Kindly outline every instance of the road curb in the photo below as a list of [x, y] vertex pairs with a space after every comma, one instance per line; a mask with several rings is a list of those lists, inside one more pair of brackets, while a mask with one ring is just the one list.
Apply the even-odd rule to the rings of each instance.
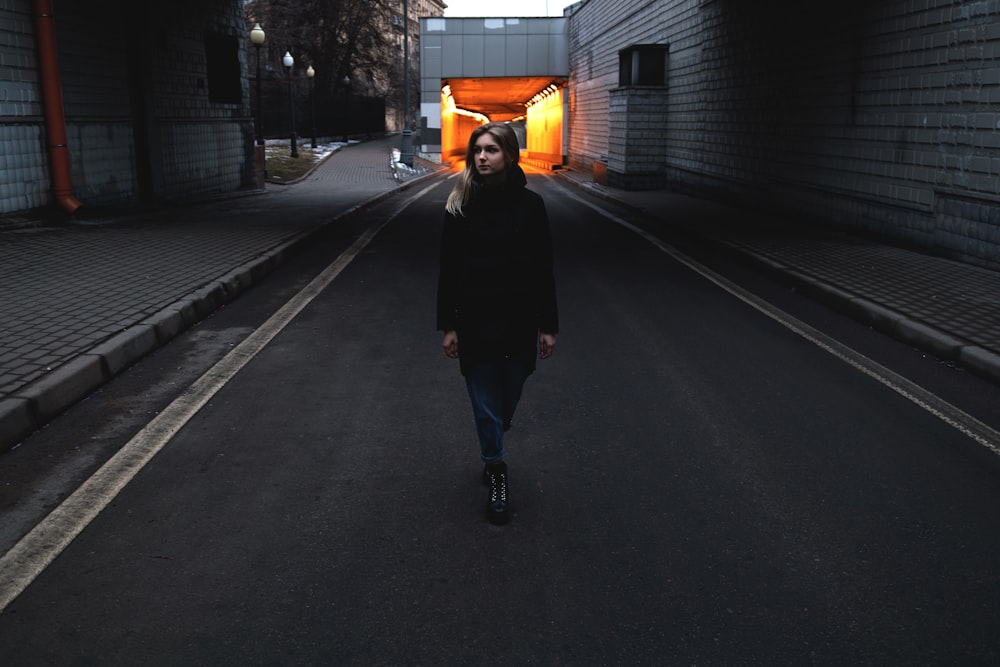
[[972, 372], [996, 384], [1000, 384], [1000, 355], [913, 317], [822, 281], [772, 259], [765, 257], [735, 243], [719, 242], [748, 259], [762, 271], [793, 285], [803, 293], [848, 315], [897, 340], [940, 358], [958, 363]]
[[15, 448], [21, 441], [154, 350], [168, 342], [257, 284], [284, 263], [312, 237], [332, 225], [352, 217], [416, 185], [439, 175], [439, 169], [402, 183], [343, 211], [326, 222], [294, 235], [257, 257], [235, 268], [142, 320], [79, 354], [41, 378], [25, 385], [8, 397], [0, 400], [0, 453]]

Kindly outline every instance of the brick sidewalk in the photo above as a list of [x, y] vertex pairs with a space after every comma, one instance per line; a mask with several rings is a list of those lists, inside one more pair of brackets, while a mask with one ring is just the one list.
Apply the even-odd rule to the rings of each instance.
[[166, 342], [248, 288], [279, 263], [294, 245], [347, 210], [380, 198], [401, 187], [390, 172], [390, 152], [399, 137], [343, 147], [296, 185], [269, 185], [266, 193], [236, 196], [190, 206], [168, 206], [147, 214], [55, 227], [27, 227], [0, 231], [0, 283], [4, 288], [0, 305], [0, 452], [8, 448], [143, 355]]

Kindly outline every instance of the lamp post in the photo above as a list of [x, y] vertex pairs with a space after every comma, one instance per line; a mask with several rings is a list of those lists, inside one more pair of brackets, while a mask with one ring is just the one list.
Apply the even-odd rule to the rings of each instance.
[[350, 103], [350, 88], [351, 80], [349, 76], [345, 74], [341, 80], [344, 90], [344, 143], [348, 143], [349, 139], [349, 133], [350, 115], [349, 111]]
[[289, 107], [290, 111], [291, 128], [290, 147], [290, 154], [292, 158], [299, 158], [297, 147], [295, 125], [295, 119], [293, 95], [292, 84], [292, 70], [294, 63], [294, 59], [288, 50], [283, 57], [282, 61], [288, 72]]
[[250, 39], [256, 51], [257, 112], [257, 145], [264, 145], [262, 123], [261, 88], [260, 54], [261, 48], [265, 41], [265, 32], [257, 22], [250, 33]]
[[257, 112], [256, 125], [257, 138], [255, 148], [255, 159], [256, 181], [258, 188], [263, 188], [267, 177], [266, 168], [266, 156], [263, 135], [263, 122], [261, 101], [262, 97], [260, 59], [261, 48], [265, 41], [265, 33], [257, 22], [250, 33], [250, 39], [256, 51]]
[[404, 74], [403, 78], [404, 92], [404, 129], [403, 127], [400, 161], [408, 166], [413, 167], [412, 133], [410, 128], [409, 73], [409, 27], [408, 4], [407, 0], [403, 0], [403, 21], [404, 43]]
[[316, 147], [316, 133], [315, 112], [314, 89], [314, 81], [315, 71], [311, 64], [306, 71], [306, 75], [309, 81], [309, 90], [310, 98], [312, 134], [311, 135], [311, 146], [314, 150]]

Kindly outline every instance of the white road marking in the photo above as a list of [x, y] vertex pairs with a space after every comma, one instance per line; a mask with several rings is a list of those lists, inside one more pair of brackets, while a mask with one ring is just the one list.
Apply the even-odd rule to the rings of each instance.
[[0, 613], [4, 610], [86, 527], [203, 406], [276, 336], [355, 259], [381, 229], [411, 204], [437, 186], [434, 182], [402, 202], [386, 219], [368, 229], [332, 263], [263, 324], [197, 380], [181, 395], [142, 429], [82, 485], [0, 558]]
[[900, 395], [996, 454], [1000, 455], [1000, 433], [986, 424], [920, 386], [792, 316], [737, 285], [646, 231], [567, 190], [565, 194], [572, 199], [596, 211], [606, 218], [635, 233], [674, 259], [720, 287], [724, 290], [813, 344], [838, 358]]

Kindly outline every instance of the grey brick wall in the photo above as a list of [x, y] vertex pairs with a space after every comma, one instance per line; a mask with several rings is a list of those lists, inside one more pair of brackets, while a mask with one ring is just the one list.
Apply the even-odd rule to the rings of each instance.
[[0, 0], [0, 102], [0, 215], [5, 211], [24, 211], [44, 205], [48, 198], [48, 176], [42, 117], [41, 95], [38, 84], [34, 23], [30, 0]]
[[[168, 20], [156, 3], [122, 3], [118, 0], [90, 0], [86, 2], [56, 1], [54, 13], [74, 194], [86, 206], [136, 203], [142, 199], [183, 197], [236, 190], [254, 185], [253, 128], [246, 71], [247, 37], [242, 3], [237, 0], [187, 0], [173, 4]], [[50, 201], [44, 124], [31, 0], [0, 0], [0, 217], [43, 207]], [[205, 34], [226, 35], [235, 41], [240, 69], [239, 94], [230, 102], [210, 101]]]
[[[611, 112], [610, 91], [618, 87], [618, 52], [635, 44], [670, 44], [672, 69], [680, 64], [673, 54], [677, 43], [690, 33], [695, 33], [697, 26], [692, 17], [697, 15], [697, 2], [674, 0], [588, 0], [570, 19], [569, 144], [569, 163], [576, 168], [590, 169], [594, 161], [607, 161], [609, 157], [609, 116]], [[676, 116], [671, 112], [667, 122], [676, 123]], [[669, 110], [673, 112], [676, 106], [671, 96]]]
[[667, 92], [665, 88], [642, 87], [613, 88], [609, 93], [609, 143], [607, 164], [608, 185], [628, 190], [639, 189], [657, 189], [665, 186], [665, 165], [667, 141]]
[[209, 101], [205, 35], [209, 32], [237, 37], [242, 71], [246, 72], [246, 28], [241, 3], [231, 0], [210, 0], [185, 4], [184, 20], [165, 21], [157, 6], [138, 3], [131, 5], [129, 35], [122, 35], [119, 22], [108, 20], [122, 6], [113, 0], [94, 0], [88, 3], [61, 3], [57, 10], [67, 122], [75, 142], [71, 141], [75, 191], [84, 204], [134, 203], [140, 199], [139, 160], [149, 164], [149, 190], [153, 197], [171, 198], [230, 191], [249, 186], [253, 181], [252, 134], [248, 79], [241, 77], [242, 100], [234, 104]]
[[670, 187], [813, 217], [822, 210], [821, 221], [878, 233], [994, 268], [1000, 267], [1000, 20], [1000, 0], [847, 0], [822, 11], [820, 23], [793, 0], [759, 3], [730, 0], [588, 0], [571, 18], [570, 163], [583, 169], [614, 154], [609, 92], [617, 85], [617, 51], [639, 43], [669, 44], [668, 90], [665, 106], [666, 147], [663, 165]]
[[[249, 80], [242, 76], [240, 101], [236, 103], [209, 102], [207, 65], [204, 56], [204, 37], [206, 32], [235, 36], [239, 41], [238, 53], [242, 72], [247, 72], [248, 40], [242, 3], [229, 0], [203, 1], [204, 12], [201, 22], [191, 22], [181, 31], [157, 28], [157, 37], [166, 47], [155, 51], [152, 57], [154, 113], [162, 134], [157, 149], [163, 157], [163, 194], [167, 197], [181, 197], [196, 193], [224, 192], [250, 186], [254, 182], [253, 143], [253, 123], [250, 106]], [[154, 11], [152, 20], [155, 25], [163, 24], [159, 13]]]

